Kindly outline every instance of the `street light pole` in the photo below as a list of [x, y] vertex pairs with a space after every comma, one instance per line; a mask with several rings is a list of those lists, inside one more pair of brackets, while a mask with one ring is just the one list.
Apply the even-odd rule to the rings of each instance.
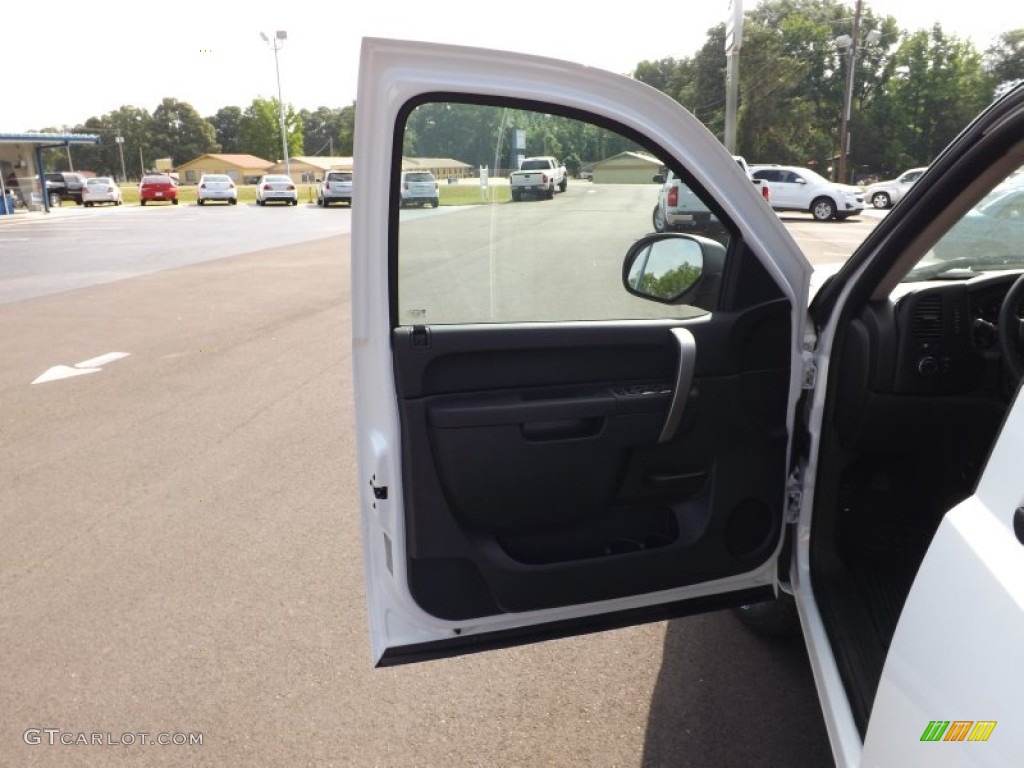
[[279, 121], [282, 144], [283, 159], [286, 167], [286, 173], [290, 178], [290, 163], [287, 142], [283, 101], [281, 87], [278, 52], [283, 46], [284, 42], [287, 38], [287, 32], [282, 30], [277, 30], [273, 39], [269, 38], [265, 33], [260, 32], [261, 38], [273, 48], [275, 60], [275, 66], [279, 104]]
[[114, 138], [118, 145], [122, 171], [122, 182], [127, 183], [127, 178], [126, 171], [123, 148], [124, 141], [124, 137], [119, 134]]
[[[862, 0], [856, 0], [852, 32], [851, 36], [843, 35], [836, 39], [841, 47], [848, 48], [849, 54], [847, 65], [845, 98], [840, 131], [840, 139], [838, 181], [846, 184], [847, 165], [851, 147], [851, 124], [856, 58], [860, 41], [859, 30], [862, 11]], [[881, 34], [876, 30], [871, 30], [866, 36], [863, 42], [869, 44], [876, 42]]]
[[[862, 8], [862, 0], [856, 0], [852, 34], [848, 39], [848, 57], [844, 105], [841, 122], [838, 179], [839, 183], [846, 183], [847, 159], [850, 147], [850, 125], [854, 84], [855, 66], [860, 20]], [[839, 45], [842, 45], [847, 36], [841, 36]]]

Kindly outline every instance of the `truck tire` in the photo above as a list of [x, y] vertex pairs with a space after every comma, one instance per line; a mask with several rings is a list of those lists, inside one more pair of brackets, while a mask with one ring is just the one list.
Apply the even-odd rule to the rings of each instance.
[[511, 195], [513, 202], [517, 202], [521, 201], [522, 196], [520, 192], [516, 190], [512, 190]]
[[62, 200], [60, 194], [56, 192], [51, 192], [49, 195], [49, 203], [50, 207], [60, 207]]
[[566, 191], [567, 187], [567, 180], [564, 176], [563, 178], [559, 185], [559, 191], [564, 193]]
[[666, 221], [660, 205], [656, 204], [653, 211], [652, 218], [652, 222], [653, 228], [656, 233], [663, 233], [667, 231]]
[[555, 184], [552, 182], [551, 186], [550, 186], [545, 195], [546, 199], [550, 200], [554, 198], [555, 190]]

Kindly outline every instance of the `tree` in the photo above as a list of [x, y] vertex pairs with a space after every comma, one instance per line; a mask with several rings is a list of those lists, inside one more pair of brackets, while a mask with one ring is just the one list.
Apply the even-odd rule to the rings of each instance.
[[231, 154], [240, 153], [239, 142], [239, 135], [243, 112], [239, 106], [227, 106], [220, 108], [214, 116], [207, 118], [208, 122], [214, 127], [216, 140], [220, 147], [221, 152]]
[[304, 155], [351, 155], [353, 150], [352, 131], [354, 116], [354, 107], [334, 108], [322, 106], [311, 112], [305, 109], [299, 111], [298, 115], [303, 125], [304, 137]]
[[1005, 91], [1014, 84], [1024, 81], [1024, 29], [1018, 29], [1005, 32], [997, 38], [997, 42], [986, 51], [984, 60], [986, 69], [993, 77], [999, 92]]
[[[278, 158], [283, 160], [282, 153], [278, 100], [274, 98], [267, 99], [255, 98], [243, 114], [239, 126], [239, 148], [242, 152], [269, 159]], [[293, 107], [289, 105], [285, 110], [285, 126], [289, 156], [301, 155], [303, 150], [303, 125]]]
[[163, 99], [153, 112], [151, 123], [152, 137], [152, 149], [157, 157], [171, 157], [175, 163], [186, 162], [209, 152], [215, 152], [219, 149], [214, 126], [201, 117], [191, 104], [167, 97]]

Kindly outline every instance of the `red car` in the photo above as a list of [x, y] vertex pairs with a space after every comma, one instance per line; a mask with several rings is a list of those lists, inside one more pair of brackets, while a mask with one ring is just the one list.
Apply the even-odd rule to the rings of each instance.
[[178, 204], [178, 192], [176, 183], [168, 175], [148, 175], [143, 177], [139, 187], [139, 194], [140, 204], [144, 206], [147, 202], [156, 201], [169, 201], [176, 205]]

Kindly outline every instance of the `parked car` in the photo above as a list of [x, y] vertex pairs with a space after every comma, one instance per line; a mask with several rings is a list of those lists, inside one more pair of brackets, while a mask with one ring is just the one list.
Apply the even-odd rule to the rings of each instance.
[[178, 192], [177, 185], [171, 177], [165, 174], [145, 175], [140, 182], [139, 191], [140, 205], [144, 206], [149, 202], [170, 202], [174, 205], [178, 205]]
[[412, 205], [429, 205], [436, 208], [439, 204], [439, 185], [431, 171], [402, 171], [400, 180], [399, 191], [400, 207], [406, 207]]
[[227, 174], [203, 174], [197, 186], [196, 198], [197, 204], [201, 206], [210, 201], [220, 201], [233, 205], [237, 204], [237, 189], [233, 180]]
[[57, 207], [65, 200], [70, 200], [79, 205], [83, 205], [83, 188], [86, 182], [86, 178], [82, 173], [66, 172], [45, 173], [45, 184], [50, 206]]
[[341, 202], [348, 203], [351, 207], [353, 191], [353, 175], [351, 170], [332, 170], [327, 172], [317, 188], [317, 205], [326, 207], [335, 202]]
[[865, 191], [865, 197], [873, 207], [883, 209], [890, 208], [902, 199], [905, 194], [928, 168], [925, 167], [909, 169], [902, 174], [898, 178], [869, 185]]
[[[715, 136], [672, 98], [628, 78], [534, 55], [369, 38], [362, 47], [356, 135], [377, 137], [357, 147], [355, 162], [365, 176], [392, 182], [366, 186], [353, 222], [351, 295], [356, 436], [371, 661], [379, 666], [409, 663], [761, 602], [792, 593], [836, 766], [1013, 766], [1024, 756], [1024, 479], [1024, 368], [1020, 318], [1024, 304], [1024, 241], [998, 261], [969, 253], [954, 272], [933, 275], [933, 250], [993, 188], [1020, 168], [1024, 150], [1024, 84], [1012, 90], [967, 126], [845, 264], [811, 296], [812, 265]], [[517, 125], [569, 124], [576, 136], [600, 128], [679, 169], [729, 232], [728, 245], [694, 234], [649, 233], [649, 199], [593, 195], [559, 215], [556, 247], [513, 205], [495, 205], [473, 216], [402, 217], [393, 163], [409, 140], [407, 125], [428, 146], [440, 139], [418, 115], [467, 109], [487, 128], [463, 140], [490, 142], [499, 156], [511, 142], [492, 128], [513, 108]]]
[[812, 170], [794, 166], [772, 165], [754, 165], [750, 167], [753, 179], [761, 179], [769, 184], [771, 207], [777, 211], [799, 211], [811, 213], [817, 221], [842, 220], [861, 213], [865, 207], [863, 193], [856, 187], [830, 181]]
[[257, 184], [256, 195], [256, 204], [262, 207], [269, 202], [278, 202], [287, 205], [298, 205], [298, 194], [295, 184], [289, 176], [281, 174], [268, 174], [261, 177]]
[[122, 205], [122, 191], [114, 179], [110, 177], [94, 177], [86, 180], [82, 193], [82, 199], [85, 207], [91, 207], [96, 204], [107, 203], [117, 206]]

